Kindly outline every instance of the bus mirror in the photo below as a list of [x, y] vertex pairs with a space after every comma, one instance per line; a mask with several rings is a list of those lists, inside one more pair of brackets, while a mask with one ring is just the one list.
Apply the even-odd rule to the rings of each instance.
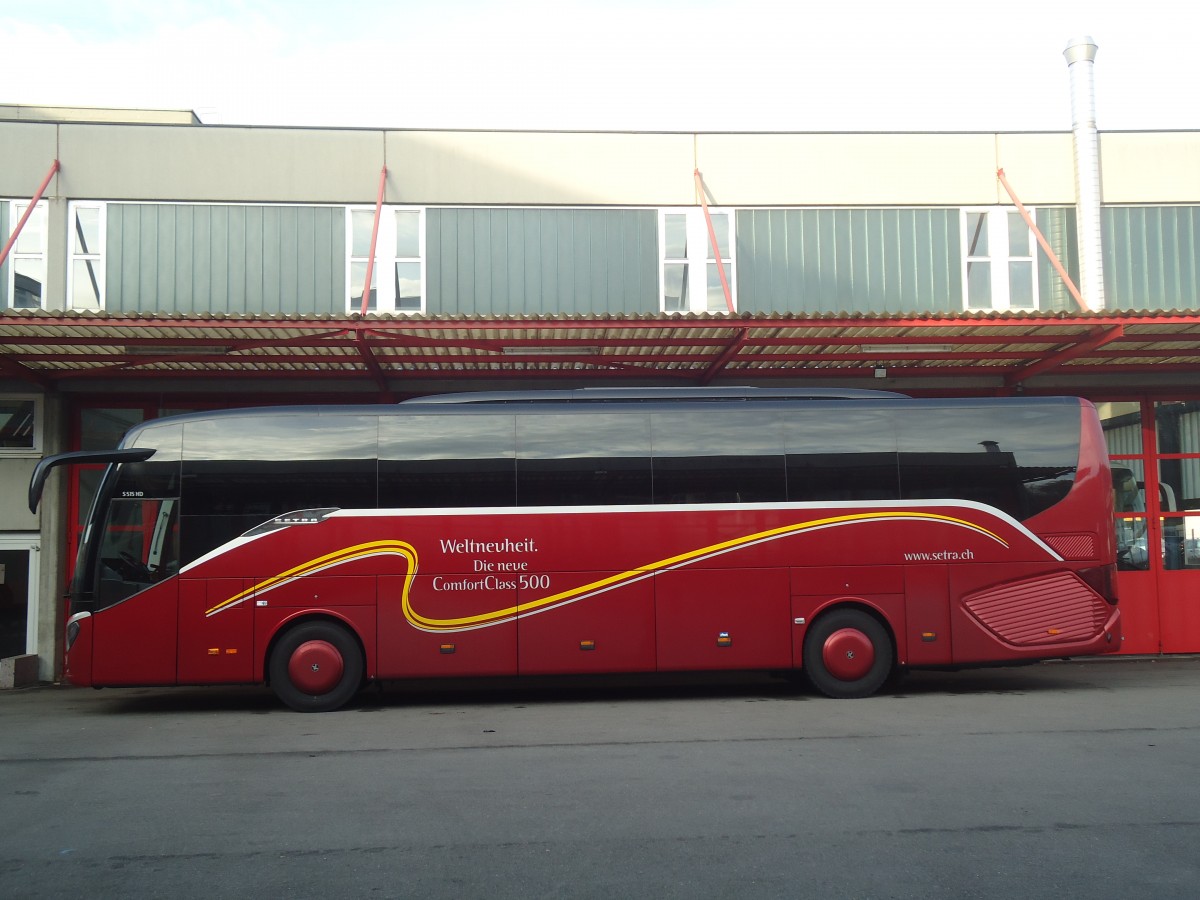
[[156, 451], [152, 448], [138, 448], [101, 451], [73, 451], [45, 457], [38, 462], [31, 477], [28, 498], [30, 512], [35, 514], [46, 481], [53, 469], [61, 465], [92, 464], [106, 464], [143, 461], [150, 458]]

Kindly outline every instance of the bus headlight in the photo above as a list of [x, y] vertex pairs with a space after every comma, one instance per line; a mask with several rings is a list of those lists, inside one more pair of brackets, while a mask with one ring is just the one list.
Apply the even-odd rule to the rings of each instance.
[[66, 628], [66, 645], [65, 649], [69, 651], [81, 632], [82, 628], [80, 621], [85, 618], [90, 617], [91, 612], [83, 612], [73, 616], [68, 620]]

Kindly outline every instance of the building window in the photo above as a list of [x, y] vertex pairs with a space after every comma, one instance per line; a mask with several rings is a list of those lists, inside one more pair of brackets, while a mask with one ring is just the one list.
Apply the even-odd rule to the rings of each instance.
[[0, 456], [27, 456], [40, 454], [42, 441], [41, 412], [41, 402], [39, 397], [15, 395], [0, 396]]
[[[39, 201], [23, 228], [10, 254], [9, 281], [9, 293], [12, 309], [41, 309], [45, 302], [45, 286], [47, 267], [47, 229], [48, 207], [46, 201]], [[9, 220], [13, 229], [29, 207], [28, 201], [12, 201]]]
[[[709, 213], [716, 242], [715, 249], [703, 208], [694, 208], [661, 210], [659, 216], [660, 276], [660, 302], [662, 312], [728, 312], [736, 310], [736, 271], [733, 252], [734, 242], [734, 217], [732, 211], [709, 208]], [[722, 267], [730, 293], [727, 299], [721, 277]]]
[[1034, 310], [1038, 308], [1038, 290], [1035, 262], [1035, 238], [1020, 213], [1010, 208], [963, 209], [961, 213], [964, 269], [965, 305], [966, 310]]
[[[385, 206], [381, 210], [367, 311], [379, 313], [421, 313], [425, 311], [425, 280], [424, 276], [425, 234], [423, 209]], [[361, 312], [364, 286], [374, 218], [374, 207], [356, 207], [347, 209], [347, 312]]]
[[100, 310], [104, 308], [105, 271], [104, 265], [106, 206], [101, 203], [72, 202], [69, 206], [68, 219], [71, 231], [68, 240], [70, 255], [67, 285], [70, 309], [81, 310]]

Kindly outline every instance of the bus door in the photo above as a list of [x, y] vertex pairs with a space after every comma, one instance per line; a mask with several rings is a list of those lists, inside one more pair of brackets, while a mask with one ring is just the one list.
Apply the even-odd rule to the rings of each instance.
[[115, 498], [110, 500], [95, 562], [92, 668], [92, 682], [99, 685], [169, 684], [176, 682], [176, 650], [174, 638], [178, 612], [178, 540], [178, 499]]

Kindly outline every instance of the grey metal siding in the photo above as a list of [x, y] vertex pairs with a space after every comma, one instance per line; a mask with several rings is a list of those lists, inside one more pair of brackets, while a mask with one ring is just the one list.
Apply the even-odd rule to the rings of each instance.
[[[1075, 207], [1039, 207], [1036, 212], [1038, 227], [1076, 286], [1080, 283], [1076, 214]], [[1039, 307], [1042, 311], [1078, 312], [1080, 307], [1048, 256], [1039, 244], [1037, 251], [1037, 267]]]
[[657, 216], [653, 210], [605, 210], [492, 208], [486, 209], [428, 209], [426, 214], [427, 310], [430, 314], [496, 315], [601, 313], [618, 314], [652, 313], [658, 310]]
[[1103, 209], [1103, 234], [1106, 302], [1110, 309], [1129, 310], [1200, 310], [1200, 206], [1142, 206], [1132, 207], [1110, 206]]
[[748, 312], [778, 312], [795, 313], [956, 311], [962, 308], [961, 261], [958, 209], [776, 209], [772, 210], [740, 210], [737, 215], [737, 257], [739, 309]]
[[340, 313], [345, 311], [345, 211], [337, 207], [135, 204], [108, 204], [106, 309], [119, 312], [288, 314], [293, 313]]

